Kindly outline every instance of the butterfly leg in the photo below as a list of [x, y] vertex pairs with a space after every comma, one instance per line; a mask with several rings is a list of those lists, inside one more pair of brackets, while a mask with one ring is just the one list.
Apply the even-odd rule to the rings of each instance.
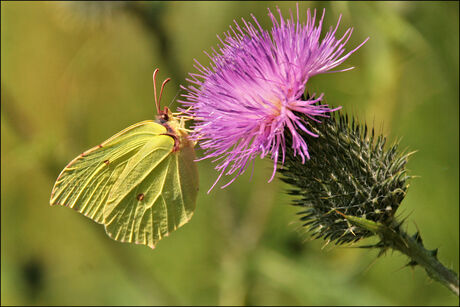
[[[185, 114], [190, 111], [193, 107], [191, 106], [183, 112], [178, 112], [172, 113], [174, 117], [175, 116], [176, 117], [181, 115], [184, 114]], [[192, 119], [192, 117], [189, 118]]]

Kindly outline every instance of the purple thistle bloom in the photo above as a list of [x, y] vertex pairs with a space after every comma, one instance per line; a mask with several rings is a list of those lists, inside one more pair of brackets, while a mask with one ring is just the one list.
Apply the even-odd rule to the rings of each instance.
[[[192, 84], [187, 87], [180, 86], [188, 93], [181, 95], [186, 99], [179, 101], [189, 108], [181, 110], [196, 120], [191, 137], [199, 142], [205, 156], [200, 159], [215, 158], [212, 162], [218, 162], [216, 168], [220, 173], [209, 193], [222, 176], [236, 173], [233, 179], [221, 188], [226, 187], [247, 169], [248, 164], [258, 156], [262, 158], [269, 154], [275, 164], [269, 183], [274, 177], [279, 159], [284, 163], [286, 146], [284, 134], [286, 130], [291, 134], [294, 153], [300, 155], [303, 164], [309, 157], [308, 148], [306, 143], [296, 130], [300, 129], [314, 137], [318, 136], [306, 128], [305, 124], [295, 113], [302, 113], [312, 120], [318, 121], [317, 117], [328, 117], [327, 113], [338, 110], [319, 103], [323, 99], [323, 94], [316, 98], [314, 93], [308, 101], [302, 99], [308, 79], [315, 75], [328, 72], [345, 61], [348, 57], [365, 43], [367, 39], [356, 48], [342, 56], [344, 47], [351, 35], [352, 27], [339, 39], [334, 38], [341, 18], [334, 29], [331, 28], [320, 43], [321, 29], [325, 11], [316, 27], [316, 9], [312, 15], [308, 9], [306, 24], [299, 22], [299, 10], [297, 4], [297, 17], [295, 21], [291, 11], [290, 19], [284, 20], [278, 7], [279, 22], [269, 9], [273, 27], [270, 33], [262, 29], [255, 17], [251, 15], [256, 26], [242, 19], [244, 26], [243, 30], [235, 21], [235, 29], [230, 27], [223, 40], [218, 36], [222, 45], [210, 55], [206, 53], [212, 61], [208, 69], [195, 60], [197, 73], [190, 73], [191, 78], [185, 80]], [[337, 71], [347, 71], [352, 67]]]

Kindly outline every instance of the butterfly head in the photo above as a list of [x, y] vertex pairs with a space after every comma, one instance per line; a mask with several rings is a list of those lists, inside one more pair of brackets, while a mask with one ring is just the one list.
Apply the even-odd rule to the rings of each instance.
[[158, 113], [157, 117], [157, 121], [161, 124], [164, 124], [172, 120], [173, 119], [173, 115], [169, 108], [165, 106], [162, 112], [161, 109]]
[[165, 105], [162, 111], [160, 108], [160, 103], [162, 94], [166, 83], [170, 81], [170, 78], [165, 79], [162, 84], [160, 92], [157, 98], [156, 81], [156, 77], [159, 70], [160, 69], [156, 68], [153, 74], [153, 83], [154, 87], [155, 103], [157, 112], [156, 121], [167, 129], [167, 134], [174, 138], [175, 143], [174, 147], [174, 151], [180, 150], [184, 147], [192, 147], [196, 144], [189, 140], [187, 131], [188, 131], [185, 127], [185, 121], [189, 119], [185, 117], [176, 118], [174, 115], [179, 115], [177, 114], [173, 114], [170, 109]]

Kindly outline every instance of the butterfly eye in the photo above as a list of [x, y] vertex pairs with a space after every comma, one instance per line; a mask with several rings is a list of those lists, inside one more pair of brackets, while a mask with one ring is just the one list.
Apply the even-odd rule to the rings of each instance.
[[170, 119], [168, 115], [169, 114], [166, 114], [162, 112], [158, 117], [157, 117], [160, 124], [164, 124], [168, 122]]

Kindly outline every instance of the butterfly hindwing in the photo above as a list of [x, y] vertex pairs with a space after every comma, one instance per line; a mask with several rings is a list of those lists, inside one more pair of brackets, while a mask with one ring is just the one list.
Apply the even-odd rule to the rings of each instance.
[[[120, 174], [111, 191], [104, 212], [104, 222], [108, 235], [117, 241], [141, 243], [153, 247], [162, 236], [168, 232], [168, 219], [167, 212], [168, 205], [164, 201], [165, 195], [169, 193], [170, 186], [165, 187], [173, 155], [172, 151], [174, 142], [170, 136], [160, 136], [150, 141], [129, 161], [122, 174]], [[170, 202], [168, 206], [178, 207], [177, 202]]]
[[[104, 222], [107, 234], [117, 241], [130, 242], [147, 245], [153, 248], [159, 240], [189, 221], [193, 214], [196, 204], [196, 197], [198, 189], [198, 177], [196, 166], [193, 161], [195, 157], [193, 147], [185, 147], [178, 151], [173, 150], [174, 140], [168, 136], [157, 137], [149, 143], [135, 156], [129, 162], [111, 190], [107, 204], [104, 210]], [[183, 163], [188, 163], [185, 173]]]

